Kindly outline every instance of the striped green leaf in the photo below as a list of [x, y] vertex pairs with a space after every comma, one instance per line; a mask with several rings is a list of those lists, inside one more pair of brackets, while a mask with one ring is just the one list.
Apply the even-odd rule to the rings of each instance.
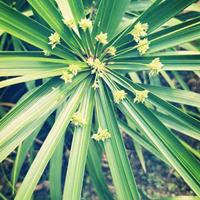
[[96, 98], [96, 104], [97, 112], [99, 127], [106, 129], [111, 133], [111, 138], [104, 142], [104, 146], [112, 176], [114, 184], [116, 188], [117, 198], [120, 199], [140, 199], [140, 196], [138, 192], [137, 187], [135, 183], [134, 177], [132, 172], [130, 166], [122, 139], [117, 123], [112, 105], [109, 97], [107, 93], [104, 89], [103, 85], [101, 85], [100, 88], [100, 93], [101, 94], [97, 93]]
[[15, 198], [16, 200], [20, 199], [21, 200], [29, 199], [31, 196], [35, 188], [37, 183], [45, 168], [53, 154], [56, 149], [57, 146], [62, 138], [69, 123], [71, 119], [72, 115], [76, 110], [80, 102], [80, 99], [83, 93], [87, 86], [88, 82], [83, 82], [76, 90], [76, 91], [69, 99], [66, 103], [59, 115], [51, 130], [48, 135], [38, 153], [31, 166]]

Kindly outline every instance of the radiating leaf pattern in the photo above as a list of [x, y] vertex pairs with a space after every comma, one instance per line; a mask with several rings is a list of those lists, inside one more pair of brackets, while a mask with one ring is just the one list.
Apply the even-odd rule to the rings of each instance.
[[[189, 45], [192, 51], [181, 51], [184, 44], [200, 38], [200, 26], [199, 15], [185, 21], [180, 19], [176, 24], [168, 25], [175, 16], [196, 1], [179, 0], [156, 0], [138, 16], [125, 23], [127, 7], [135, 4], [129, 0], [107, 0], [91, 1], [71, 0], [67, 1], [57, 0], [29, 0], [20, 4], [18, 0], [15, 9], [0, 0], [0, 29], [7, 33], [2, 33], [0, 48], [2, 50], [8, 33], [13, 39], [13, 45], [17, 51], [0, 51], [0, 77], [5, 77], [0, 83], [0, 89], [19, 83], [24, 83], [28, 84], [38, 79], [43, 80], [43, 84], [34, 89], [0, 120], [0, 161], [2, 161], [17, 148], [17, 154], [12, 173], [13, 194], [26, 155], [44, 124], [49, 121], [56, 110], [52, 126], [42, 145], [32, 163], [14, 199], [19, 200], [26, 200], [30, 199], [45, 169], [50, 161], [50, 170], [49, 174], [51, 199], [67, 199], [80, 200], [85, 170], [87, 168], [100, 199], [140, 200], [144, 195], [138, 188], [134, 175], [138, 171], [132, 171], [123, 140], [124, 131], [133, 139], [137, 153], [145, 171], [146, 169], [142, 149], [146, 149], [160, 159], [167, 165], [173, 167], [196, 194], [200, 196], [200, 172], [199, 153], [176, 135], [175, 131], [200, 141], [200, 124], [198, 117], [192, 116], [186, 106], [191, 106], [199, 111], [200, 101], [200, 95], [190, 90], [179, 75], [180, 71], [190, 71], [199, 74], [200, 66], [200, 54]], [[62, 160], [66, 134], [72, 134], [72, 142], [64, 185], [62, 189]], [[107, 186], [100, 166], [103, 154], [108, 162], [116, 192], [112, 195]], [[183, 89], [177, 89], [167, 72], [172, 72]], [[21, 11], [23, 3], [29, 6], [29, 14]], [[170, 87], [162, 86], [162, 76], [166, 81]], [[85, 9], [89, 4], [91, 9]], [[137, 33], [138, 39], [133, 38]], [[145, 80], [141, 79], [142, 72]], [[152, 85], [153, 80], [158, 84]], [[0, 192], [0, 197], [5, 198]], [[144, 40], [146, 44], [141, 45]]]

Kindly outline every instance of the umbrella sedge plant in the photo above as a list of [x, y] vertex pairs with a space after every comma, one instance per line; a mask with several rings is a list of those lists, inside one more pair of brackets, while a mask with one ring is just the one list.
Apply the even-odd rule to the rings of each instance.
[[[86, 168], [92, 179], [99, 199], [140, 200], [144, 195], [138, 187], [134, 177], [137, 172], [132, 170], [125, 147], [122, 133], [127, 133], [136, 144], [146, 149], [160, 159], [169, 166], [175, 169], [197, 196], [200, 196], [200, 172], [199, 154], [176, 135], [175, 130], [196, 140], [200, 141], [200, 124], [197, 118], [191, 115], [184, 109], [186, 105], [198, 108], [200, 104], [200, 95], [194, 92], [163, 86], [153, 86], [147, 82], [138, 82], [139, 74], [143, 71], [149, 79], [169, 78], [167, 72], [187, 71], [196, 72], [200, 69], [200, 53], [193, 51], [182, 51], [177, 48], [173, 52], [171, 48], [196, 40], [200, 38], [200, 17], [191, 18], [171, 26], [162, 26], [196, 1], [192, 0], [156, 0], [148, 8], [135, 18], [124, 23], [124, 15], [131, 0], [99, 0], [96, 5], [88, 0], [89, 9], [85, 9], [85, 5], [82, 0], [70, 0], [66, 1], [58, 0], [27, 0], [28, 4], [32, 11], [32, 15], [26, 15], [0, 0], [0, 30], [34, 47], [34, 51], [29, 49], [12, 51], [0, 51], [0, 77], [10, 77], [0, 81], [0, 89], [16, 84], [43, 79], [43, 84], [29, 91], [0, 121], [0, 161], [4, 161], [13, 151], [17, 150], [12, 172], [11, 182], [13, 189], [13, 199], [18, 200], [26, 200], [30, 199], [49, 162], [50, 199], [80, 200], [81, 196], [84, 175]], [[56, 111], [55, 120], [51, 128], [33, 161], [17, 192], [15, 187], [26, 155], [44, 124]], [[62, 160], [66, 131], [68, 127], [72, 127], [72, 141], [65, 179], [64, 186], [61, 185]], [[101, 157], [104, 152], [106, 156], [115, 189], [115, 194], [110, 192], [104, 180], [101, 168]], [[123, 114], [123, 118], [118, 117]]]

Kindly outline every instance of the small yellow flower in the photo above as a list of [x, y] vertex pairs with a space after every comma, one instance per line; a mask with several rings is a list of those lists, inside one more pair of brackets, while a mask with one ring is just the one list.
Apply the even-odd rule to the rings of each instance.
[[79, 65], [74, 64], [70, 64], [72, 65], [69, 65], [69, 70], [73, 75], [77, 75], [78, 71], [81, 69]]
[[93, 66], [94, 63], [94, 59], [91, 57], [89, 57], [86, 62], [89, 66]]
[[130, 33], [133, 37], [136, 42], [140, 42], [138, 41], [142, 38], [140, 37], [143, 37], [147, 35], [148, 25], [147, 23], [141, 24], [143, 23], [139, 22], [134, 26], [134, 28]]
[[104, 72], [102, 71], [105, 71], [106, 67], [105, 69], [105, 63], [101, 62], [98, 58], [94, 60], [92, 68], [93, 68], [92, 73], [91, 71], [92, 74], [97, 73], [100, 75]]
[[112, 95], [114, 95], [114, 99], [115, 103], [119, 104], [119, 103], [125, 99], [126, 95], [126, 94], [124, 90], [118, 90]]
[[76, 24], [75, 20], [71, 19], [68, 20], [66, 19], [61, 20], [63, 21], [65, 25], [66, 25], [71, 29], [76, 28]]
[[93, 89], [95, 90], [99, 88], [99, 81], [97, 80], [95, 80], [92, 86]]
[[92, 139], [96, 139], [94, 140], [98, 141], [102, 140], [103, 142], [107, 139], [111, 138], [111, 134], [109, 133], [107, 129], [103, 129], [99, 127], [98, 132], [97, 133], [92, 135]]
[[108, 43], [107, 38], [107, 33], [104, 33], [102, 32], [96, 36], [95, 39], [100, 43], [104, 44], [104, 45]]
[[44, 55], [46, 56], [50, 56], [52, 54], [47, 50], [43, 50]]
[[145, 38], [145, 39], [139, 41], [137, 49], [139, 51], [140, 55], [142, 55], [146, 53], [149, 48], [149, 43], [148, 39]]
[[66, 84], [67, 83], [71, 83], [72, 82], [73, 74], [70, 73], [66, 71], [63, 71], [62, 76], [60, 78], [64, 80]]
[[49, 43], [47, 44], [51, 44], [53, 50], [56, 46], [56, 45], [60, 43], [60, 37], [58, 33], [56, 31], [53, 35], [52, 33], [50, 37], [49, 35]]
[[77, 112], [75, 113], [74, 113], [71, 120], [72, 124], [74, 124], [76, 126], [82, 126], [86, 124], [86, 122], [83, 118], [81, 114], [82, 113]]
[[134, 103], [141, 103], [139, 102], [144, 103], [145, 101], [148, 97], [149, 91], [147, 90], [139, 91], [141, 90], [135, 90], [135, 94]]
[[161, 63], [159, 58], [156, 58], [152, 60], [152, 62], [147, 65], [151, 69], [149, 74], [150, 76], [157, 75], [162, 69], [164, 65]]
[[91, 28], [92, 26], [92, 21], [86, 18], [82, 19], [81, 20], [79, 23], [79, 26], [85, 31], [87, 29]]
[[113, 56], [117, 55], [116, 54], [117, 49], [113, 46], [112, 46], [108, 48], [107, 53]]

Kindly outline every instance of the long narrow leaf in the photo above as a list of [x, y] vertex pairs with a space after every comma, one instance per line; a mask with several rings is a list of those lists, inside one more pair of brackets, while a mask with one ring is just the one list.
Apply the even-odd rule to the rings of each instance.
[[80, 101], [80, 99], [87, 85], [86, 82], [84, 82], [69, 99], [66, 103], [59, 115], [50, 132], [44, 142], [34, 161], [27, 174], [17, 194], [15, 199], [18, 200], [25, 200], [30, 198], [35, 188], [37, 183], [45, 168], [48, 162], [52, 156], [56, 148], [65, 132], [66, 128], [68, 125], [71, 119], [72, 115], [75, 111]]
[[[104, 141], [104, 145], [107, 157], [108, 157], [108, 161], [115, 186], [116, 186], [117, 194], [119, 199], [139, 199], [139, 195], [131, 169], [127, 157], [121, 134], [120, 134], [116, 119], [114, 113], [113, 108], [108, 95], [104, 90], [103, 85], [101, 85], [100, 90], [100, 95], [97, 95], [96, 98], [97, 113], [99, 125], [102, 128], [107, 129], [111, 132], [112, 136], [110, 137], [112, 138], [105, 142]], [[115, 155], [118, 154], [118, 156]]]
[[94, 97], [94, 93], [91, 87], [84, 96], [82, 102], [78, 111], [84, 119], [85, 117], [85, 122], [86, 124], [81, 127], [76, 127], [74, 132], [73, 134], [73, 138], [70, 155], [68, 165], [65, 183], [64, 188], [63, 199], [69, 199], [78, 200], [81, 198], [81, 194], [85, 167], [87, 156], [91, 132], [91, 127], [93, 111]]

